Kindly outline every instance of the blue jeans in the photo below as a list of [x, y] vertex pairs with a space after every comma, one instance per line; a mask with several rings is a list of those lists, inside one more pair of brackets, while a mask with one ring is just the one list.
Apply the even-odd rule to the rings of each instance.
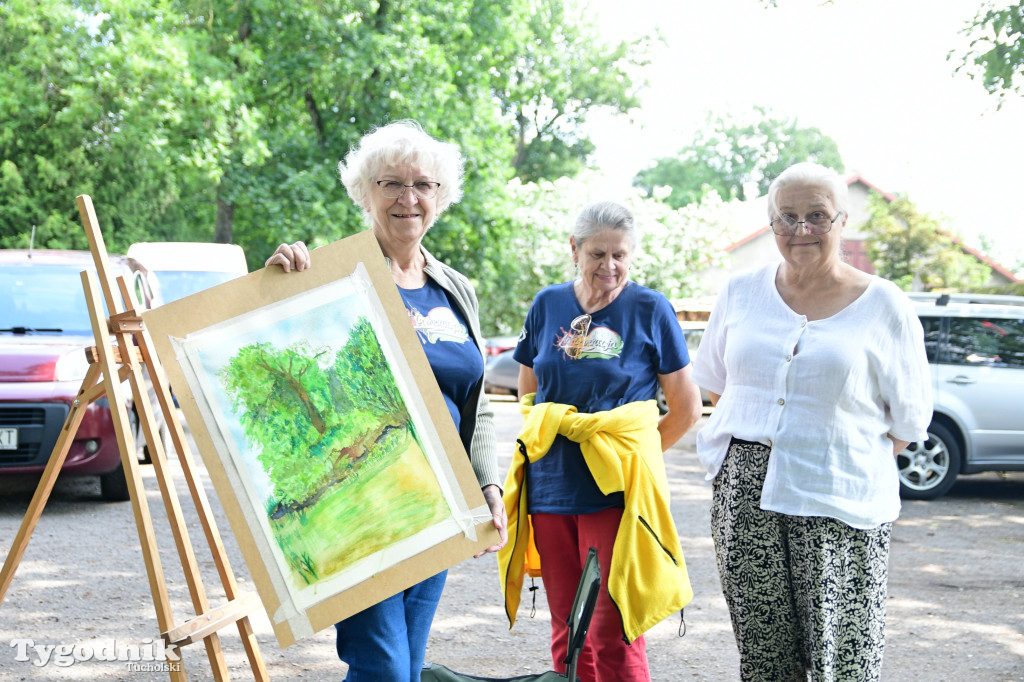
[[415, 585], [336, 624], [337, 638], [336, 646], [339, 658], [350, 666], [345, 682], [418, 682], [424, 661], [426, 645], [433, 618], [444, 587], [447, 571], [444, 571]]

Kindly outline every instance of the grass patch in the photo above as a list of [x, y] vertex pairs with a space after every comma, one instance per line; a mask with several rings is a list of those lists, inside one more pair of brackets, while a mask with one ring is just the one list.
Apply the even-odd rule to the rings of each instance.
[[279, 519], [268, 519], [274, 536], [290, 566], [294, 586], [298, 588], [334, 575], [357, 561], [447, 518], [449, 510], [435, 476], [415, 439], [409, 437], [406, 449], [367, 462], [356, 475], [333, 487], [312, 506], [300, 512], [289, 513]]

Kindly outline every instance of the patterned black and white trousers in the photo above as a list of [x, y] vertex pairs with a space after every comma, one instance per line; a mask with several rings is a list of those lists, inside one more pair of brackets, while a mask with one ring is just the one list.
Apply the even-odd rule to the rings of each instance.
[[768, 446], [733, 439], [721, 471], [714, 481], [711, 525], [720, 577], [740, 655], [743, 681], [792, 682], [840, 682], [880, 680], [882, 662], [891, 522], [869, 530], [858, 530], [829, 517], [800, 517], [760, 510], [760, 498], [770, 453]]

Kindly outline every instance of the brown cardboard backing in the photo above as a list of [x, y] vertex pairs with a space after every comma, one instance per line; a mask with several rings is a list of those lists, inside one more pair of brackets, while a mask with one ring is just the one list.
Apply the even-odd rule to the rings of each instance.
[[[270, 559], [261, 556], [241, 508], [239, 491], [234, 490], [193, 395], [171, 347], [170, 337], [181, 337], [352, 274], [360, 261], [364, 266], [397, 337], [401, 351], [412, 370], [415, 386], [420, 392], [463, 496], [471, 510], [485, 504], [467, 455], [450, 416], [418, 338], [372, 232], [366, 231], [311, 251], [312, 268], [300, 272], [284, 273], [280, 267], [265, 268], [147, 312], [143, 316], [187, 423], [203, 459], [261, 599], [272, 622], [282, 602], [264, 564]], [[310, 607], [304, 613], [315, 633], [467, 558], [496, 543], [498, 537], [488, 515], [486, 519], [475, 518], [476, 541], [459, 534]], [[293, 632], [288, 620], [273, 625], [280, 646], [290, 646], [304, 634]]]

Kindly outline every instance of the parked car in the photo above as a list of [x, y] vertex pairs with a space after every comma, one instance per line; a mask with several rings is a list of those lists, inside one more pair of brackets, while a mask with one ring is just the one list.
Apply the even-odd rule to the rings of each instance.
[[154, 273], [159, 284], [163, 301], [168, 303], [208, 288], [247, 274], [248, 270], [243, 250], [240, 246], [229, 244], [189, 242], [142, 242], [132, 244], [127, 251], [127, 256], [141, 262], [150, 272]]
[[485, 391], [489, 393], [502, 394], [509, 394], [518, 398], [518, 380], [520, 364], [513, 358], [514, 346], [489, 357], [485, 366]]
[[912, 444], [897, 458], [902, 496], [911, 499], [933, 499], [947, 493], [959, 475], [990, 471], [1024, 471], [1024, 297], [1002, 296], [910, 294], [924, 328], [926, 347], [933, 380], [934, 410], [926, 441]]
[[512, 335], [506, 336], [498, 336], [485, 339], [485, 351], [488, 356], [496, 356], [506, 351], [514, 350], [518, 342], [518, 336]]
[[[692, 361], [696, 354], [705, 329], [707, 325], [707, 321], [680, 321], [679, 323], [683, 331], [689, 355]], [[668, 406], [663, 392], [659, 385], [656, 397], [659, 410], [663, 415], [668, 412]], [[703, 405], [711, 405], [710, 396], [705, 388], [701, 387], [700, 392]]]
[[520, 365], [511, 357], [518, 342], [518, 336], [512, 335], [491, 337], [485, 339], [485, 351], [487, 355], [485, 366], [485, 381], [484, 390], [489, 393], [502, 394], [508, 394], [518, 397], [518, 377]]
[[[94, 270], [92, 255], [89, 251], [24, 250], [0, 250], [0, 475], [41, 474], [47, 463], [89, 366], [83, 349], [96, 345], [80, 275], [83, 270]], [[61, 471], [61, 475], [99, 475], [104, 500], [127, 500], [128, 492], [107, 397], [89, 404]], [[150, 307], [157, 302], [148, 271], [136, 260], [110, 255], [113, 278], [123, 275], [145, 307]], [[131, 407], [131, 391], [127, 391], [126, 404], [137, 436], [137, 418]]]

